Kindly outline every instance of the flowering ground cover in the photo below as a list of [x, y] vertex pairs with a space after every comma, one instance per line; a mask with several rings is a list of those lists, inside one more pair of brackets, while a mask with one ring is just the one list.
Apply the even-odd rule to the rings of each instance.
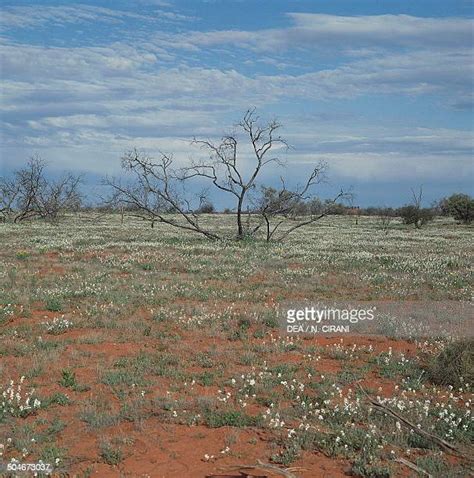
[[[398, 337], [395, 316], [375, 335], [287, 336], [276, 319], [280, 306], [287, 301], [346, 300], [369, 301], [438, 301], [469, 304], [472, 299], [472, 229], [441, 218], [419, 231], [396, 223], [387, 235], [374, 218], [329, 217], [280, 243], [253, 241], [211, 241], [157, 224], [152, 230], [145, 222], [113, 215], [99, 216], [82, 214], [69, 217], [59, 227], [37, 222], [20, 226], [2, 223], [0, 261], [0, 463], [32, 463], [40, 461], [54, 465], [53, 475], [64, 471], [73, 476], [202, 477], [214, 474], [230, 474], [243, 465], [262, 464], [255, 474], [272, 476], [267, 465], [289, 470], [286, 476], [311, 477], [333, 476], [392, 477], [422, 476], [465, 477], [472, 472], [473, 419], [470, 377], [463, 377], [454, 385], [433, 380], [428, 368], [438, 354], [451, 345], [452, 337], [418, 336], [416, 322], [408, 326], [403, 338]], [[223, 231], [231, 228], [229, 216], [212, 214], [206, 219]]]

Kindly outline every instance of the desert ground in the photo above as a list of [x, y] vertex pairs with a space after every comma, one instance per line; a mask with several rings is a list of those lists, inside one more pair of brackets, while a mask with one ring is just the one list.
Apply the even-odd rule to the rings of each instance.
[[[470, 303], [472, 299], [472, 227], [457, 225], [452, 219], [439, 218], [418, 231], [395, 221], [387, 233], [376, 218], [331, 216], [293, 234], [286, 242], [268, 244], [262, 241], [212, 241], [199, 236], [126, 216], [122, 225], [119, 214], [78, 214], [69, 216], [56, 226], [37, 221], [22, 225], [0, 224], [0, 394], [0, 451], [3, 463], [45, 463], [54, 465], [52, 476], [147, 477], [278, 476], [273, 466], [285, 471], [280, 476], [311, 477], [405, 477], [414, 476], [471, 477], [473, 432], [471, 388], [466, 379], [453, 386], [448, 377], [434, 377], [429, 368], [453, 338], [416, 335], [416, 324], [401, 337], [397, 336], [397, 317], [392, 317], [377, 334], [287, 335], [276, 320], [280, 305], [288, 301], [342, 300]], [[230, 218], [220, 213], [205, 218], [216, 228], [231, 230]], [[27, 473], [5, 472], [3, 476], [33, 476]]]

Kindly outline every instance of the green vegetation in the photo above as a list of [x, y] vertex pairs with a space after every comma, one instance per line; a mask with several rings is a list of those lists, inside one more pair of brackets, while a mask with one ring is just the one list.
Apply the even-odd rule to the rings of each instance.
[[[360, 216], [357, 223], [344, 215], [328, 217], [290, 237], [286, 243], [267, 243], [262, 239], [214, 242], [158, 224], [153, 229], [135, 218], [92, 214], [68, 217], [64, 228], [34, 221], [22, 225], [2, 224], [0, 229], [5, 246], [0, 253], [0, 270], [16, 272], [0, 274], [0, 387], [8, 399], [0, 408], [0, 439], [6, 460], [34, 461], [43, 456], [60, 462], [60, 469], [82, 477], [96, 473], [96, 467], [122, 467], [136, 455], [132, 442], [175, 456], [174, 444], [186, 437], [190, 448], [202, 450], [202, 462], [213, 466], [215, 457], [228, 456], [239, 462], [250, 452], [263, 461], [285, 466], [322, 456], [358, 477], [385, 477], [410, 472], [394, 458], [404, 458], [434, 476], [466, 476], [468, 464], [460, 458], [455, 461], [436, 444], [371, 406], [365, 392], [419, 427], [465, 451], [473, 443], [474, 427], [467, 411], [472, 401], [473, 342], [435, 333], [462, 322], [457, 313], [430, 315], [432, 329], [424, 329], [416, 314], [403, 323], [395, 311], [382, 317], [376, 337], [338, 336], [319, 338], [280, 334], [278, 314], [286, 303], [310, 303], [314, 300], [421, 304], [448, 304], [453, 311], [470, 301], [472, 232], [470, 226], [456, 223], [451, 217], [437, 217], [419, 230], [392, 217], [389, 235], [381, 228], [377, 217]], [[235, 224], [226, 215], [210, 214], [202, 218], [212, 230], [231, 232]], [[206, 448], [216, 437], [223, 437], [216, 450]], [[115, 440], [117, 433], [127, 433], [127, 443]], [[91, 456], [79, 459], [87, 448]]]

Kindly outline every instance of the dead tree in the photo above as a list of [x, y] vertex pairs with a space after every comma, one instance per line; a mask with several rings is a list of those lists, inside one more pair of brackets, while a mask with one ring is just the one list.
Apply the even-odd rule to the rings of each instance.
[[272, 163], [281, 164], [280, 158], [271, 155], [277, 146], [287, 146], [287, 142], [276, 133], [282, 126], [276, 121], [272, 121], [266, 124], [261, 124], [259, 117], [255, 114], [255, 109], [249, 109], [237, 126], [247, 137], [252, 148], [253, 164], [249, 174], [244, 174], [244, 165], [238, 153], [238, 140], [235, 134], [225, 135], [219, 143], [215, 143], [209, 140], [194, 140], [194, 144], [202, 146], [209, 154], [209, 159], [196, 162], [190, 166], [182, 169], [181, 179], [204, 178], [210, 180], [215, 187], [224, 192], [234, 196], [236, 203], [236, 235], [239, 240], [249, 233], [244, 226], [243, 216], [247, 194], [255, 187], [258, 176], [265, 167]]
[[[312, 212], [304, 217], [301, 207], [311, 197], [310, 190], [323, 179], [326, 166], [321, 162], [315, 167], [304, 185], [294, 190], [288, 190], [282, 178], [282, 188], [278, 191], [266, 187], [258, 206], [252, 212], [249, 206], [256, 191], [260, 173], [270, 164], [283, 165], [279, 157], [273, 154], [277, 147], [288, 147], [287, 142], [277, 134], [281, 125], [276, 121], [262, 124], [254, 109], [247, 111], [236, 127], [247, 139], [252, 150], [250, 171], [247, 171], [246, 157], [239, 154], [239, 140], [237, 134], [227, 134], [217, 143], [207, 140], [194, 139], [193, 143], [202, 147], [209, 157], [193, 162], [188, 166], [175, 169], [171, 155], [160, 153], [160, 160], [154, 160], [136, 149], [126, 153], [122, 160], [122, 168], [136, 178], [130, 185], [115, 179], [106, 179], [105, 184], [111, 187], [114, 193], [108, 204], [125, 205], [130, 213], [154, 223], [161, 222], [179, 228], [199, 233], [211, 239], [220, 239], [219, 235], [203, 227], [200, 222], [200, 213], [204, 212], [208, 201], [205, 194], [201, 194], [200, 207], [193, 209], [190, 202], [186, 197], [186, 185], [190, 182], [203, 179], [221, 192], [231, 195], [235, 198], [236, 224], [236, 238], [241, 239], [248, 235], [253, 236], [265, 225], [267, 242], [276, 238], [276, 230], [280, 233], [279, 239], [283, 239], [295, 230], [312, 223], [328, 214], [330, 206], [345, 195], [341, 192], [334, 200], [327, 201], [322, 211]], [[292, 221], [290, 227], [282, 232], [279, 225], [287, 219]], [[257, 225], [252, 224], [251, 218], [257, 217]], [[247, 214], [245, 222], [245, 209]]]
[[426, 224], [434, 219], [434, 211], [430, 208], [423, 208], [422, 206], [423, 190], [421, 185], [417, 194], [414, 189], [411, 190], [412, 194], [412, 203], [400, 208], [400, 214], [402, 218], [404, 224], [408, 225], [413, 224], [417, 230]]
[[219, 239], [218, 235], [202, 227], [198, 216], [193, 210], [183, 191], [183, 179], [179, 177], [173, 167], [173, 160], [171, 155], [161, 153], [159, 160], [154, 160], [139, 150], [134, 149], [124, 154], [122, 158], [122, 168], [133, 175], [135, 180], [131, 183], [125, 184], [114, 178], [105, 178], [104, 184], [112, 188], [113, 194], [107, 201], [111, 205], [124, 205], [127, 209], [129, 215], [136, 216], [151, 222], [152, 226], [156, 222], [164, 223], [180, 229], [196, 232], [205, 236], [210, 239]]
[[393, 210], [386, 208], [382, 208], [378, 216], [378, 223], [380, 228], [385, 234], [386, 235], [388, 234], [390, 230], [391, 224], [394, 218]]
[[30, 159], [25, 167], [14, 172], [12, 179], [0, 178], [0, 211], [5, 218], [12, 219], [16, 223], [35, 218], [42, 218], [53, 222], [57, 221], [61, 213], [78, 208], [81, 202], [79, 187], [81, 180], [80, 176], [69, 174], [64, 175], [58, 180], [54, 181], [47, 178], [45, 168], [45, 162], [36, 155]]
[[0, 178], [0, 221], [5, 222], [9, 220], [14, 216], [15, 210], [15, 206], [20, 190], [18, 182], [14, 180], [10, 180], [6, 178]]

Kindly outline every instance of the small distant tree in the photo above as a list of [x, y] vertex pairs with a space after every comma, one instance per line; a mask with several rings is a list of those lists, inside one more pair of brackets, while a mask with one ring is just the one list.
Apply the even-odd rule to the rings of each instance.
[[430, 208], [422, 208], [421, 206], [423, 194], [422, 186], [417, 193], [412, 189], [412, 196], [413, 198], [412, 203], [400, 208], [399, 213], [402, 218], [404, 224], [410, 225], [414, 225], [418, 229], [434, 219], [434, 211]]
[[380, 229], [387, 235], [389, 233], [393, 219], [394, 219], [394, 213], [392, 208], [377, 208], [378, 213], [378, 217], [377, 218]]
[[452, 216], [456, 221], [468, 224], [472, 222], [474, 218], [474, 199], [466, 194], [459, 193], [452, 195], [448, 198], [443, 199], [440, 204], [440, 208], [443, 214]]
[[54, 222], [58, 220], [60, 215], [67, 211], [77, 210], [80, 206], [82, 198], [79, 189], [81, 181], [80, 175], [66, 174], [59, 179], [54, 181], [47, 178], [44, 161], [37, 156], [31, 157], [25, 167], [14, 172], [12, 179], [0, 178], [0, 211], [5, 220], [12, 219], [16, 223], [35, 218], [40, 218]]
[[324, 207], [325, 207], [322, 201], [317, 197], [311, 199], [306, 202], [307, 209], [307, 213], [311, 215], [316, 215], [320, 214], [324, 211]]
[[345, 214], [347, 207], [343, 204], [339, 202], [335, 202], [332, 200], [327, 199], [325, 202], [325, 206], [326, 214], [329, 215], [341, 215]]
[[211, 214], [215, 212], [215, 208], [213, 204], [209, 201], [208, 200], [204, 200], [197, 210], [196, 212], [199, 214]]

